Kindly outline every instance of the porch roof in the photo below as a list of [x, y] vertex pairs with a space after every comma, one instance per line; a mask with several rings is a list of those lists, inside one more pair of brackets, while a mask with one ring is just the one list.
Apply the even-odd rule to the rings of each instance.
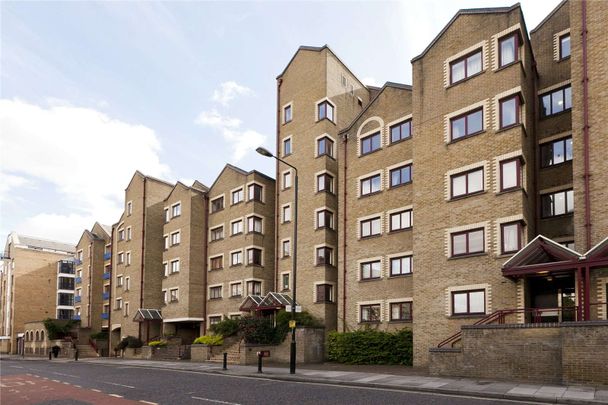
[[160, 310], [156, 309], [144, 309], [142, 308], [137, 311], [132, 321], [138, 322], [149, 321], [162, 321], [162, 315]]
[[274, 292], [269, 292], [264, 297], [257, 295], [250, 295], [244, 300], [239, 309], [242, 311], [255, 311], [269, 309], [278, 309], [283, 308], [288, 305], [292, 305], [293, 301], [292, 297], [286, 294]]

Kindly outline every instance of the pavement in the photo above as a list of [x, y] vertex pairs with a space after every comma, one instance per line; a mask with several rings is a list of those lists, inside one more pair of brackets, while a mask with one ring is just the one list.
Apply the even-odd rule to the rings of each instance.
[[[93, 359], [80, 359], [80, 363], [104, 365], [113, 365], [123, 367], [138, 367], [150, 369], [164, 369], [213, 374], [259, 378], [284, 381], [390, 390], [462, 396], [477, 398], [489, 398], [499, 400], [510, 400], [549, 403], [582, 404], [608, 404], [608, 387], [599, 387], [575, 385], [550, 385], [475, 379], [435, 377], [421, 375], [421, 371], [406, 367], [393, 367], [353, 366], [324, 364], [299, 367], [295, 375], [290, 374], [287, 366], [263, 366], [263, 374], [257, 373], [257, 366], [228, 365], [228, 370], [223, 370], [221, 364], [184, 361], [167, 361], [133, 360], [110, 358], [95, 358]], [[67, 359], [55, 359], [51, 362], [74, 362]]]

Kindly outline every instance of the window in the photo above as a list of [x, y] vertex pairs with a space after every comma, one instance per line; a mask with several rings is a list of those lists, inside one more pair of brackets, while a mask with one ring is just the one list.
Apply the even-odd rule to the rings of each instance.
[[457, 60], [450, 63], [450, 83], [453, 84], [472, 76], [482, 71], [482, 50], [478, 49], [469, 55]]
[[289, 105], [285, 107], [284, 108], [283, 113], [284, 123], [288, 123], [292, 121], [292, 107], [293, 106]]
[[391, 232], [399, 230], [408, 229], [412, 227], [412, 210], [406, 210], [394, 213], [391, 213], [389, 218], [390, 220], [389, 227]]
[[123, 252], [119, 252], [117, 256], [118, 264], [123, 264], [124, 262], [124, 254]]
[[330, 138], [326, 137], [323, 137], [317, 140], [317, 152], [318, 152], [317, 156], [327, 155], [331, 157], [335, 156], [334, 155], [333, 149], [334, 145], [334, 143]]
[[258, 281], [248, 281], [247, 284], [247, 291], [248, 295], [258, 295], [258, 296], [262, 294], [262, 283]]
[[242, 188], [239, 189], [232, 192], [232, 201], [231, 203], [232, 205], [237, 204], [243, 201], [244, 199], [244, 192]]
[[575, 248], [575, 246], [574, 241], [562, 241], [564, 242], [559, 242], [561, 245], [566, 247], [572, 250], [576, 249]]
[[292, 185], [292, 175], [291, 171], [289, 171], [283, 173], [283, 189], [286, 189], [291, 187]]
[[366, 262], [360, 264], [360, 278], [363, 280], [377, 279], [381, 278], [381, 260]]
[[126, 208], [127, 214], [128, 216], [132, 215], [132, 202], [130, 201], [128, 202], [127, 203], [127, 210]]
[[412, 182], [412, 165], [407, 165], [401, 167], [390, 170], [390, 187], [394, 187]]
[[123, 308], [123, 302], [121, 298], [117, 298], [115, 302], [115, 309], [119, 310]]
[[172, 208], [172, 219], [181, 215], [181, 203], [177, 203], [173, 205], [172, 204], [171, 210]]
[[451, 198], [454, 198], [474, 194], [484, 190], [484, 168], [479, 168], [468, 172], [451, 176]]
[[452, 315], [485, 314], [485, 290], [476, 290], [472, 291], [452, 292]]
[[519, 188], [521, 175], [520, 174], [520, 158], [510, 160], [502, 161], [500, 163], [500, 191], [506, 191]]
[[116, 281], [117, 287], [121, 287], [123, 284], [123, 276], [117, 276]]
[[290, 274], [288, 273], [284, 274], [282, 274], [282, 279], [281, 277], [282, 283], [282, 289], [283, 291], [291, 289], [290, 288]]
[[282, 211], [283, 222], [290, 222], [291, 220], [291, 206], [289, 205], [287, 206], [283, 206]]
[[555, 141], [546, 143], [541, 146], [541, 167], [548, 167], [573, 160], [572, 137], [568, 137]]
[[248, 232], [258, 233], [261, 234], [262, 232], [262, 218], [256, 216], [252, 216], [248, 218]]
[[329, 303], [333, 302], [333, 286], [329, 284], [318, 284], [320, 285], [316, 285], [316, 303]]
[[360, 322], [380, 322], [381, 316], [380, 304], [374, 304], [370, 305], [360, 305]]
[[291, 245], [290, 240], [287, 240], [282, 242], [282, 257], [286, 257], [291, 256]]
[[211, 212], [213, 213], [222, 210], [224, 207], [224, 197], [222, 196], [211, 201]]
[[520, 120], [520, 101], [519, 94], [511, 97], [503, 99], [499, 101], [500, 117], [500, 128], [502, 129], [510, 127], [519, 124]]
[[520, 250], [521, 246], [521, 222], [512, 222], [510, 223], [501, 224], [501, 238], [502, 242], [501, 247], [501, 253], [504, 254], [514, 253]]
[[394, 257], [390, 259], [390, 276], [397, 276], [404, 275], [412, 273], [412, 256], [403, 256], [399, 257]]
[[319, 265], [332, 265], [333, 263], [333, 249], [328, 247], [320, 247], [316, 249], [316, 264]]
[[252, 184], [248, 186], [248, 195], [249, 201], [253, 200], [254, 201], [262, 202], [263, 201], [262, 192], [263, 194], [263, 189], [261, 185], [256, 184]]
[[485, 252], [484, 241], [484, 228], [480, 229], [472, 230], [461, 232], [451, 234], [452, 248], [452, 255], [453, 257]]
[[214, 287], [210, 287], [209, 290], [209, 299], [213, 300], [214, 299], [221, 299], [222, 297], [222, 286], [216, 286]]
[[163, 304], [167, 304], [168, 302], [168, 297], [167, 290], [162, 290], [162, 296]]
[[317, 223], [317, 229], [322, 228], [328, 228], [333, 229], [334, 225], [333, 224], [333, 214], [331, 211], [327, 210], [320, 210], [322, 211], [317, 211], [316, 215]]
[[570, 35], [569, 33], [564, 35], [559, 38], [559, 51], [560, 59], [564, 59], [570, 57], [571, 52], [570, 41]]
[[127, 266], [129, 266], [131, 263], [131, 252], [127, 252], [125, 255], [125, 261]]
[[545, 218], [557, 216], [572, 213], [574, 209], [573, 190], [566, 190], [564, 191], [541, 195], [541, 203], [542, 217]]
[[170, 240], [168, 235], [164, 236], [163, 235], [164, 250], [167, 250], [169, 248], [170, 244]]
[[170, 302], [177, 302], [179, 299], [179, 290], [176, 288], [169, 290], [170, 294]]
[[235, 283], [230, 285], [230, 296], [233, 297], [240, 297], [242, 294], [242, 284], [240, 283]]
[[168, 208], [165, 208], [164, 211], [164, 219], [165, 223], [168, 223], [170, 220], [170, 213]]
[[516, 32], [499, 40], [499, 66], [502, 67], [517, 61], [519, 58], [519, 36]]
[[330, 192], [328, 193], [333, 193], [333, 188], [334, 190], [333, 183], [333, 176], [330, 175], [326, 173], [324, 173], [317, 176], [317, 190], [318, 192], [323, 191]]
[[372, 194], [381, 191], [381, 176], [382, 175], [378, 174], [373, 176], [360, 180], [360, 190], [361, 196]]
[[224, 227], [222, 226], [221, 226], [211, 229], [211, 241], [215, 241], [223, 239], [224, 235]]
[[170, 238], [171, 246], [179, 244], [181, 239], [181, 233], [178, 231], [176, 232], [171, 233]]
[[320, 103], [319, 103], [317, 107], [318, 109], [318, 119], [321, 120], [326, 118], [333, 122], [334, 118], [334, 106], [330, 103], [328, 101], [324, 101]]
[[261, 249], [255, 248], [249, 248], [251, 249], [247, 249], [247, 256], [248, 264], [251, 265], [256, 265], [261, 266], [262, 264], [262, 253]]
[[240, 234], [243, 232], [243, 222], [242, 220], [238, 220], [231, 223], [231, 235], [235, 235]]
[[286, 156], [291, 154], [292, 152], [292, 142], [291, 138], [288, 138], [283, 140], [283, 156]]
[[[118, 232], [118, 240], [121, 241], [125, 240], [125, 230], [123, 229], [119, 229]], [[82, 261], [82, 252], [79, 252], [79, 256], [80, 255], [78, 260]]]
[[172, 260], [170, 263], [170, 270], [171, 274], [176, 273], [180, 271], [180, 261], [178, 260]]
[[223, 268], [223, 256], [217, 256], [219, 257], [214, 257], [210, 259], [210, 266], [211, 270], [218, 270]]
[[363, 238], [381, 234], [381, 217], [377, 217], [369, 219], [360, 221], [360, 232], [361, 238]]
[[454, 118], [450, 119], [451, 129], [451, 139], [452, 141], [479, 133], [483, 131], [483, 109], [481, 108], [476, 110]]
[[231, 264], [232, 266], [241, 265], [243, 261], [242, 252], [243, 251], [239, 251], [231, 253]]
[[210, 316], [209, 319], [209, 324], [212, 325], [216, 324], [220, 322], [221, 322], [222, 318], [221, 316]]
[[568, 86], [540, 96], [541, 100], [541, 106], [540, 108], [542, 117], [546, 117], [563, 112], [572, 108], [572, 99], [571, 88], [572, 87]]
[[124, 317], [129, 316], [129, 302], [126, 302], [124, 306]]
[[166, 278], [169, 274], [169, 264], [168, 262], [164, 262], [163, 265], [163, 273]]
[[412, 321], [412, 302], [398, 302], [396, 303], [390, 303], [390, 321]]
[[412, 120], [407, 120], [392, 126], [390, 128], [391, 143], [395, 143], [405, 139], [409, 139], [411, 136], [411, 126]]
[[378, 132], [363, 138], [360, 140], [361, 144], [361, 155], [369, 154], [381, 148], [381, 137], [380, 132]]
[[124, 286], [125, 291], [129, 291], [130, 289], [130, 277], [126, 277], [125, 280], [125, 288]]
[[[126, 230], [126, 240], [128, 241], [132, 239], [132, 229], [131, 227], [127, 227]], [[90, 253], [89, 256], [90, 258]]]

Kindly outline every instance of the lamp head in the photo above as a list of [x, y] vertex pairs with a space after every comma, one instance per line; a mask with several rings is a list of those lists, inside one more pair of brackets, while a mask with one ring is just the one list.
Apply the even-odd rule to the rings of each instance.
[[262, 147], [258, 147], [255, 151], [261, 155], [268, 157], [274, 157], [272, 153], [266, 149]]

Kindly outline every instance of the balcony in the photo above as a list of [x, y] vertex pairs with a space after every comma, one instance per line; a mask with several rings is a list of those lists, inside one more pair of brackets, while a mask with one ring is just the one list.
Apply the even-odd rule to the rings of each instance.
[[109, 313], [102, 313], [101, 316], [101, 318], [105, 320], [109, 319]]
[[72, 318], [72, 320], [76, 320], [79, 321], [81, 320], [81, 316], [79, 315], [74, 315]]
[[74, 259], [74, 264], [77, 266], [82, 264], [82, 260], [78, 259]]
[[111, 258], [111, 252], [107, 252], [105, 253], [104, 253], [103, 257], [104, 261], [110, 260]]
[[109, 300], [110, 296], [110, 293], [108, 292], [103, 292], [102, 295], [102, 299], [105, 300]]
[[104, 274], [103, 272], [102, 279], [105, 280], [109, 280], [111, 277], [111, 272], [105, 272]]
[[82, 277], [75, 277], [75, 284], [81, 284], [82, 282]]
[[77, 303], [81, 302], [81, 298], [83, 297], [79, 296], [75, 296], [74, 298], [74, 302]]

